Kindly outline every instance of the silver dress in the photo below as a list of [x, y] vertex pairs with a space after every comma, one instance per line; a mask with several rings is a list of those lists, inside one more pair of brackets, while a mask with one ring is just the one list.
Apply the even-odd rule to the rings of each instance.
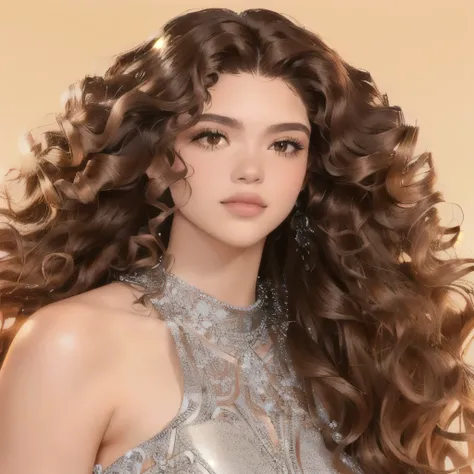
[[[335, 429], [322, 408], [318, 411], [321, 424], [316, 424], [305, 409], [303, 398], [297, 395], [301, 387], [291, 368], [283, 343], [287, 324], [274, 292], [259, 284], [257, 303], [247, 308], [237, 308], [220, 302], [158, 266], [149, 271], [121, 278], [122, 281], [139, 284], [147, 289], [160, 288], [160, 295], [151, 300], [163, 319], [167, 322], [176, 344], [184, 377], [184, 398], [179, 412], [165, 429], [125, 454], [108, 467], [95, 466], [93, 474], [301, 474], [305, 473], [336, 474], [331, 455], [324, 445], [319, 429], [323, 425]], [[352, 473], [362, 474], [361, 470], [349, 456], [342, 455], [342, 460]], [[338, 434], [334, 429], [333, 437], [337, 441]]]

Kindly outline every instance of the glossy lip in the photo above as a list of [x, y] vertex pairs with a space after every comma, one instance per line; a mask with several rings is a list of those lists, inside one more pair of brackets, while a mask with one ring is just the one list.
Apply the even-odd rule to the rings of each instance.
[[220, 202], [223, 204], [236, 203], [252, 204], [263, 208], [268, 207], [263, 200], [258, 194], [252, 193], [238, 193]]

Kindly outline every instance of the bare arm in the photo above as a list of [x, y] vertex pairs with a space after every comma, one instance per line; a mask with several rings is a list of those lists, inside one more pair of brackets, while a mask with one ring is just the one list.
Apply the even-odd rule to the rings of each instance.
[[112, 411], [112, 404], [108, 396], [107, 385], [110, 385], [109, 357], [103, 341], [94, 330], [91, 315], [87, 315], [87, 306], [59, 303], [41, 310], [28, 320], [15, 338], [0, 374], [0, 464], [2, 474], [23, 474], [27, 473], [44, 474], [88, 474], [92, 473], [95, 456]]

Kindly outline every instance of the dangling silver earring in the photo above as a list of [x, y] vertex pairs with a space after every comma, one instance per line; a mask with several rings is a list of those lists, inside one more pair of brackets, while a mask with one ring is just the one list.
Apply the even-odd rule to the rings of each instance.
[[310, 226], [309, 217], [302, 212], [297, 202], [296, 206], [296, 210], [291, 219], [291, 227], [295, 233], [295, 238], [297, 245], [297, 252], [300, 254], [303, 261], [305, 270], [310, 271], [315, 267], [310, 265], [310, 257], [309, 259], [311, 240], [311, 236], [314, 235], [314, 230]]

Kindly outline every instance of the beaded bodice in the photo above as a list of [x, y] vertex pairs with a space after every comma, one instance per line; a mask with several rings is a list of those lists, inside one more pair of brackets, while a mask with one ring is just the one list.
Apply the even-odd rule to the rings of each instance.
[[[169, 425], [153, 437], [131, 450], [108, 467], [95, 466], [94, 474], [299, 474], [305, 473], [336, 474], [331, 455], [325, 447], [315, 422], [307, 413], [300, 385], [292, 369], [284, 344], [286, 327], [285, 312], [274, 291], [266, 285], [259, 284], [257, 302], [248, 308], [239, 308], [224, 304], [158, 266], [147, 272], [122, 278], [126, 282], [140, 284], [147, 289], [160, 287], [160, 295], [150, 300], [167, 324], [177, 347], [184, 380], [184, 394], [181, 408]], [[343, 455], [342, 461], [355, 473], [362, 473], [349, 456]], [[329, 424], [322, 409], [320, 422]]]

